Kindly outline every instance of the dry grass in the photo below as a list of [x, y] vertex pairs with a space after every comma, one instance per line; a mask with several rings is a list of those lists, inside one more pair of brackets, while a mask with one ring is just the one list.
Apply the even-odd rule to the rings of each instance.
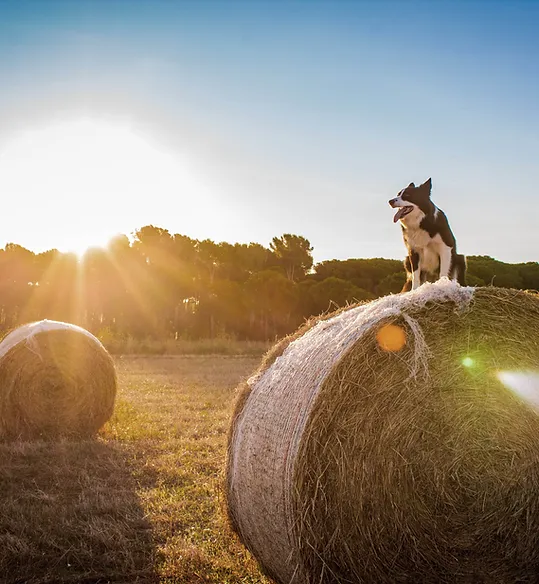
[[98, 336], [110, 353], [117, 355], [225, 355], [262, 356], [271, 346], [272, 342], [241, 340], [225, 337], [220, 337], [194, 340], [181, 338], [177, 339], [168, 338], [160, 339], [137, 339], [130, 336], [124, 337], [114, 336], [106, 330], [98, 333]]
[[233, 388], [256, 367], [258, 361], [255, 357], [176, 356], [172, 357], [118, 357], [119, 386], [116, 411], [96, 441], [29, 442], [0, 446], [0, 580], [3, 584], [70, 583], [147, 583], [154, 582], [186, 584], [205, 582], [220, 584], [268, 582], [230, 531], [223, 513], [220, 488], [228, 425], [233, 403]]

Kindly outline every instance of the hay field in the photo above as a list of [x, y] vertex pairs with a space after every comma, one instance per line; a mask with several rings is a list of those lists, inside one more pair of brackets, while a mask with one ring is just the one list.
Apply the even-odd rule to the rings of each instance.
[[116, 358], [119, 376], [119, 390], [115, 414], [96, 441], [31, 442], [0, 446], [0, 580], [2, 584], [121, 583], [268, 583], [229, 529], [222, 512], [223, 498], [220, 489], [228, 423], [233, 401], [233, 387], [256, 368], [259, 358], [235, 356], [171, 356], [131, 357]]

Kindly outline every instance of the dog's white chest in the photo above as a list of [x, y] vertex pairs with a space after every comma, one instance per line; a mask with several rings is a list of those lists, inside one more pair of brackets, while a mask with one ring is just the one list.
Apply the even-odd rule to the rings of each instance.
[[419, 228], [407, 228], [405, 232], [406, 241], [411, 248], [417, 251], [426, 248], [433, 243], [435, 238], [432, 238], [427, 231]]
[[405, 231], [406, 240], [409, 248], [419, 253], [421, 270], [432, 273], [437, 271], [440, 267], [440, 259], [443, 249], [447, 247], [438, 233], [432, 238], [427, 231], [419, 228], [410, 228]]

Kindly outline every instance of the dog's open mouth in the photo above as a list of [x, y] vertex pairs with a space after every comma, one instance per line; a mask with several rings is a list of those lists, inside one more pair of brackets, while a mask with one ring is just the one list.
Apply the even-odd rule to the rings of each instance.
[[394, 217], [394, 222], [396, 222], [401, 219], [412, 211], [414, 207], [412, 206], [406, 206], [404, 207], [400, 207]]

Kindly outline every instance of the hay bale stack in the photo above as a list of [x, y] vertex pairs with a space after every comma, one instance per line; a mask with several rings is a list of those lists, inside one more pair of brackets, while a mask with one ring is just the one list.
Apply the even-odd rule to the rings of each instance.
[[116, 375], [113, 360], [99, 340], [86, 330], [71, 324], [46, 320], [21, 326], [7, 335], [0, 344], [0, 439], [16, 439], [51, 438], [63, 436], [86, 437], [93, 435], [112, 415], [116, 391]]
[[232, 526], [268, 575], [280, 584], [335, 583], [494, 583], [537, 582], [539, 577], [539, 416], [533, 402], [539, 394], [539, 296], [529, 293], [492, 287], [473, 289], [442, 281], [403, 295], [394, 295], [348, 309], [311, 325], [278, 347], [246, 385], [239, 399], [230, 432], [227, 468], [227, 503]]

